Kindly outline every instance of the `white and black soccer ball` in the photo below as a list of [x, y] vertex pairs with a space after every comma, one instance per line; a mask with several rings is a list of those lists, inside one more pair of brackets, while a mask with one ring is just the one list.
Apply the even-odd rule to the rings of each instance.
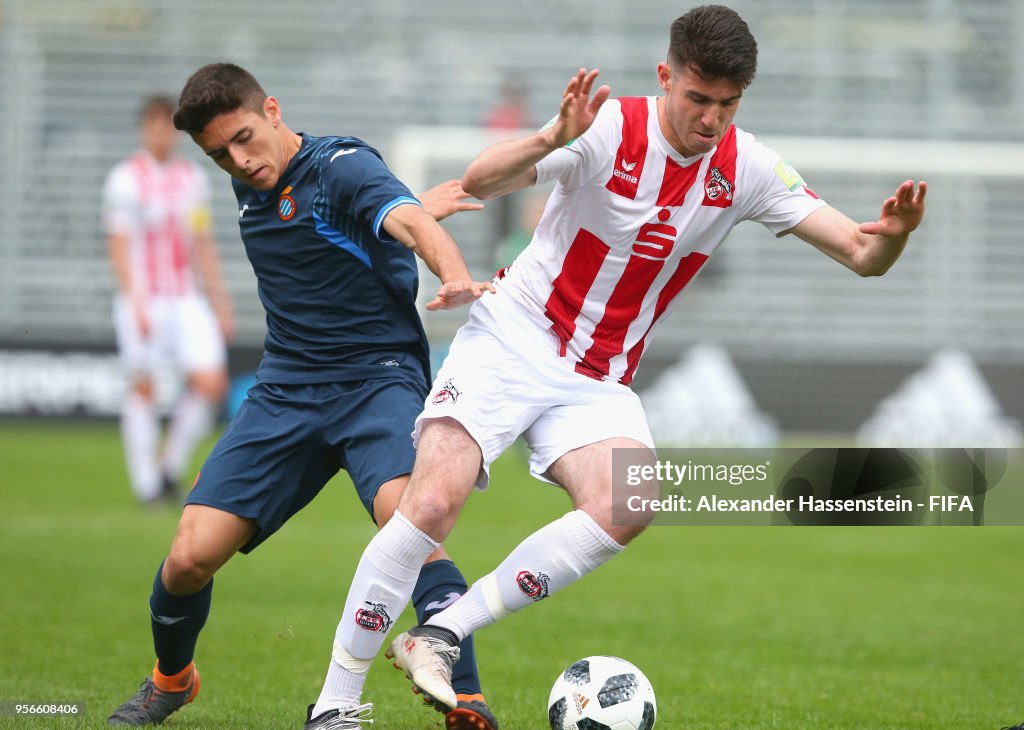
[[549, 696], [548, 713], [551, 730], [651, 730], [655, 724], [657, 709], [654, 691], [646, 676], [634, 665], [620, 658], [605, 656], [592, 656], [578, 661], [567, 668], [556, 680]]

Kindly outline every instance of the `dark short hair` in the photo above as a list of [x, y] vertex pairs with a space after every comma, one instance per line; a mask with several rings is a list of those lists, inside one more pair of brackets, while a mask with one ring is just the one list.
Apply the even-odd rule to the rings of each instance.
[[170, 118], [176, 110], [176, 104], [171, 96], [164, 94], [154, 94], [144, 98], [139, 108], [138, 119], [140, 123], [152, 117], [159, 116]]
[[204, 66], [191, 75], [182, 90], [173, 119], [176, 128], [192, 134], [199, 134], [218, 115], [243, 108], [261, 113], [267, 96], [260, 84], [248, 71], [232, 63], [215, 63]]
[[753, 81], [757, 65], [757, 43], [745, 21], [732, 9], [721, 5], [705, 5], [691, 10], [674, 21], [671, 27], [668, 62], [675, 69], [690, 69], [706, 80], [728, 79], [745, 88]]

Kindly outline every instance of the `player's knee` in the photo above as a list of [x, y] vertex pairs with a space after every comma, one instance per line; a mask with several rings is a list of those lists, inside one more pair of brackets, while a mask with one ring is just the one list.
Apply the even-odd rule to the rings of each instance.
[[192, 390], [213, 403], [220, 402], [226, 395], [228, 388], [228, 378], [226, 373], [222, 371], [205, 371], [189, 375], [189, 386]]
[[409, 491], [399, 506], [399, 511], [422, 531], [436, 538], [446, 536], [454, 525], [462, 506], [463, 502], [448, 490], [437, 485]]
[[655, 512], [648, 509], [637, 509], [636, 504], [641, 503], [648, 504], [657, 491], [646, 491], [641, 493], [647, 499], [638, 497], [636, 492], [631, 492], [630, 500], [611, 501], [595, 499], [579, 503], [575, 506], [592, 518], [597, 526], [616, 542], [622, 545], [626, 545], [643, 531], [655, 516]]
[[137, 396], [149, 400], [153, 400], [155, 393], [155, 389], [153, 381], [149, 376], [143, 375], [139, 375], [134, 378], [131, 384], [132, 393]]
[[171, 593], [190, 593], [200, 589], [211, 579], [220, 563], [217, 559], [200, 551], [188, 540], [179, 538], [175, 539], [165, 564], [163, 576], [165, 585]]

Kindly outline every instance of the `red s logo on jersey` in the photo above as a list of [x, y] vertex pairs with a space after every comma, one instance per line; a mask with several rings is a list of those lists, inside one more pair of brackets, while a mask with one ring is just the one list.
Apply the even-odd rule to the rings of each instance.
[[671, 255], [678, 233], [676, 227], [666, 224], [672, 214], [666, 209], [661, 209], [658, 213], [659, 222], [650, 222], [642, 225], [632, 248], [632, 254], [646, 259], [660, 261], [667, 259]]

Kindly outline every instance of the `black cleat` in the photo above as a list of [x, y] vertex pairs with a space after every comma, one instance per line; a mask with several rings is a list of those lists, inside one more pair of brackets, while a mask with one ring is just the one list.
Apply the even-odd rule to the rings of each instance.
[[193, 700], [198, 694], [200, 687], [200, 678], [197, 670], [193, 670], [191, 684], [181, 692], [168, 692], [158, 689], [150, 676], [144, 679], [135, 695], [115, 710], [108, 719], [108, 724], [116, 726], [137, 726], [161, 724], [168, 716]]
[[161, 489], [158, 499], [162, 500], [173, 505], [180, 505], [183, 499], [181, 486], [178, 479], [172, 477], [164, 473], [161, 478]]
[[367, 703], [341, 710], [335, 709], [329, 710], [313, 718], [312, 713], [315, 705], [309, 705], [307, 709], [307, 717], [303, 730], [360, 730], [365, 725], [367, 726], [373, 724], [371, 703]]

